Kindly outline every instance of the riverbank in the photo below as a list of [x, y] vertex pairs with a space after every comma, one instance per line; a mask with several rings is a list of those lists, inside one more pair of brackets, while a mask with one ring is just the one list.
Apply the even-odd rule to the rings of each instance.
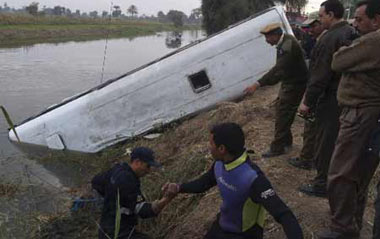
[[164, 31], [198, 30], [201, 26], [185, 26], [179, 29], [175, 28], [173, 24], [126, 19], [88, 19], [61, 17], [38, 17], [26, 16], [0, 15], [0, 48], [27, 45], [38, 43], [91, 40], [102, 39], [107, 37], [112, 38], [133, 38], [139, 36], [150, 35], [155, 33]]
[[[292, 150], [288, 154], [270, 159], [264, 160], [257, 156], [266, 150], [273, 136], [274, 114], [273, 102], [276, 98], [278, 91], [278, 87], [266, 87], [239, 103], [226, 102], [221, 104], [215, 109], [165, 129], [160, 137], [152, 140], [137, 138], [136, 140], [106, 151], [99, 155], [103, 160], [84, 160], [80, 162], [91, 168], [94, 174], [107, 168], [106, 164], [111, 165], [120, 160], [126, 160], [125, 151], [139, 145], [153, 148], [159, 161], [164, 165], [163, 170], [151, 174], [142, 180], [142, 189], [149, 201], [154, 200], [161, 196], [160, 188], [166, 181], [179, 182], [188, 181], [206, 171], [212, 163], [208, 148], [208, 128], [209, 124], [231, 121], [239, 123], [245, 132], [247, 149], [255, 149], [257, 155], [250, 155], [271, 181], [277, 192], [293, 211], [298, 219], [303, 229], [305, 239], [315, 238], [315, 232], [319, 231], [329, 223], [329, 207], [327, 199], [310, 197], [298, 192], [296, 188], [314, 177], [315, 172], [298, 169], [291, 166], [287, 163], [287, 158], [297, 156], [302, 146], [303, 120], [297, 118], [293, 126], [294, 145]], [[216, 188], [204, 194], [196, 195], [179, 195], [161, 214], [156, 220], [142, 220], [138, 229], [147, 233], [156, 239], [201, 239], [215, 218], [220, 206], [220, 196]], [[66, 211], [55, 215], [47, 214], [38, 216], [47, 219], [38, 225], [38, 228], [30, 238], [93, 238], [97, 237], [97, 221], [100, 216], [100, 211], [90, 207], [74, 212]], [[362, 239], [370, 239], [373, 216], [374, 183], [372, 183], [370, 189], [370, 196], [363, 222]], [[268, 215], [265, 227], [265, 239], [285, 238], [282, 227]], [[86, 184], [79, 188], [73, 190], [77, 196], [86, 196], [90, 184]], [[378, 180], [379, 171], [374, 181]]]

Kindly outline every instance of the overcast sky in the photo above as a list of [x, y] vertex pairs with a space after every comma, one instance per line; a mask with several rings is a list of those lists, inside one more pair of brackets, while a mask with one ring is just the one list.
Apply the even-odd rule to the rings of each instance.
[[310, 0], [307, 2], [309, 2], [305, 9], [307, 13], [318, 11], [320, 7], [320, 4], [326, 0]]
[[[201, 3], [201, 0], [11, 0], [3, 1], [5, 0], [0, 0], [2, 6], [6, 1], [9, 7], [13, 7], [20, 8], [29, 5], [32, 1], [39, 2], [40, 9], [44, 6], [49, 7], [60, 6], [67, 7], [74, 11], [77, 9], [86, 12], [97, 10], [99, 13], [104, 10], [109, 11], [112, 1], [113, 5], [119, 5], [124, 14], [128, 7], [133, 4], [137, 6], [139, 15], [143, 14], [150, 15], [156, 15], [158, 11], [162, 11], [166, 14], [169, 10], [173, 9], [182, 11], [188, 15], [191, 13], [191, 10], [200, 7]], [[305, 10], [308, 12], [318, 11], [319, 6], [323, 0], [309, 0], [309, 3]]]
[[47, 7], [53, 7], [58, 5], [60, 6], [67, 7], [74, 11], [77, 9], [86, 12], [97, 10], [99, 12], [105, 10], [109, 11], [111, 4], [120, 6], [123, 13], [125, 13], [129, 6], [133, 4], [137, 7], [139, 15], [143, 14], [150, 15], [157, 15], [157, 11], [162, 11], [166, 14], [169, 10], [173, 9], [183, 11], [185, 14], [190, 15], [192, 9], [199, 8], [201, 5], [201, 0], [6, 0], [0, 0], [2, 6], [6, 1], [9, 7], [13, 7], [20, 8], [28, 5], [32, 2], [38, 2], [41, 9], [44, 5]]

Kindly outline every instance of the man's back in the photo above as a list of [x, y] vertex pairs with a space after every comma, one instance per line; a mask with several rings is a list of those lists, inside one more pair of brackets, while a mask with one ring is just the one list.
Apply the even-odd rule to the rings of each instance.
[[95, 176], [92, 181], [93, 188], [97, 190], [104, 198], [104, 204], [100, 224], [102, 231], [108, 235], [113, 235], [115, 226], [116, 210], [117, 206], [117, 202], [118, 195], [121, 211], [121, 219], [120, 223], [121, 227], [121, 233], [131, 231], [133, 227], [137, 224], [137, 216], [134, 212], [138, 197], [142, 197], [140, 190], [140, 182], [127, 163], [118, 164], [106, 172]]

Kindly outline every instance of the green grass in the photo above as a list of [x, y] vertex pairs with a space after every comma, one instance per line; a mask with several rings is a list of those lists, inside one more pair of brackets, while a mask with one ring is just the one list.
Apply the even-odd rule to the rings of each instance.
[[[98, 18], [94, 19], [90, 18], [74, 18], [54, 16], [40, 17], [34, 17], [27, 14], [0, 14], [0, 47], [11, 47], [38, 43], [53, 42], [75, 41], [101, 39], [108, 37], [112, 38], [129, 37], [133, 37], [153, 34], [157, 32], [179, 30], [172, 24], [165, 24], [157, 22], [151, 22], [138, 20], [124, 19], [116, 19]], [[201, 29], [199, 26], [184, 26], [181, 30]]]

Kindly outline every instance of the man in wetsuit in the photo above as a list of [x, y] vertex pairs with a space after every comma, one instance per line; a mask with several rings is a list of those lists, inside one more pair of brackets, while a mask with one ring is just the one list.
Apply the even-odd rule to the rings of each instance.
[[287, 238], [298, 239], [303, 238], [302, 231], [294, 215], [291, 211], [279, 197], [272, 187], [269, 181], [257, 165], [251, 162], [244, 148], [245, 142], [244, 134], [240, 126], [234, 123], [223, 123], [213, 127], [210, 132], [210, 151], [215, 161], [210, 170], [192, 182], [180, 184], [168, 183], [163, 188], [164, 192], [176, 185], [178, 193], [202, 193], [215, 186], [218, 186], [223, 201], [217, 219], [204, 237], [206, 239], [259, 239], [263, 238], [263, 228], [266, 210], [282, 225]]

